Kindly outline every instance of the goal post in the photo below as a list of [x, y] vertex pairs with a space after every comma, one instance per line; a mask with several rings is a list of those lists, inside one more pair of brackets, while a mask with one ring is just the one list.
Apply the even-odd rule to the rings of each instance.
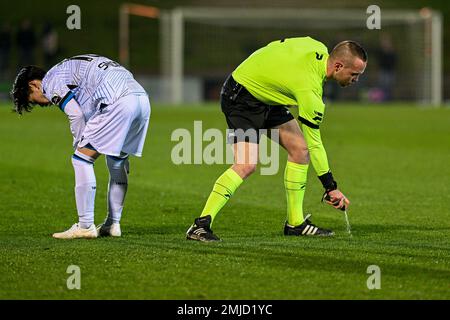
[[129, 3], [125, 3], [120, 6], [119, 11], [119, 57], [120, 61], [124, 66], [128, 66], [129, 62], [129, 38], [130, 34], [129, 27], [129, 19], [130, 15], [132, 15], [154, 19], [158, 19], [160, 15], [160, 10], [155, 7]]
[[[130, 31], [125, 27], [129, 15], [133, 14], [159, 19], [161, 80], [164, 90], [163, 99], [176, 105], [185, 102], [186, 84], [186, 77], [225, 79], [227, 75], [254, 50], [278, 38], [309, 35], [327, 44], [328, 48], [341, 40], [350, 39], [361, 42], [368, 49], [369, 57], [368, 72], [361, 78], [362, 88], [376, 87], [377, 78], [371, 73], [376, 70], [377, 62], [372, 52], [378, 50], [380, 33], [390, 33], [399, 58], [394, 88], [395, 100], [410, 101], [438, 106], [442, 103], [443, 71], [442, 61], [443, 21], [440, 13], [427, 8], [419, 10], [381, 10], [381, 30], [368, 30], [367, 25], [368, 14], [365, 9], [349, 9], [249, 8], [179, 7], [172, 10], [149, 10], [144, 14], [143, 7], [126, 4], [121, 7], [120, 37], [121, 63], [127, 62], [128, 56], [125, 52], [128, 46], [126, 34]], [[352, 88], [347, 98], [356, 99], [364, 98], [364, 93]]]

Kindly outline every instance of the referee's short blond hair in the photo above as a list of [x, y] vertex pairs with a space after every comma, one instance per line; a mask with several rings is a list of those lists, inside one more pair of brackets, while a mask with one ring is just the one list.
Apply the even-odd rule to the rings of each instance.
[[367, 62], [368, 56], [366, 51], [359, 43], [350, 40], [346, 40], [339, 43], [333, 48], [330, 54], [330, 58], [335, 59], [347, 59], [351, 57], [356, 57], [361, 59], [362, 61]]

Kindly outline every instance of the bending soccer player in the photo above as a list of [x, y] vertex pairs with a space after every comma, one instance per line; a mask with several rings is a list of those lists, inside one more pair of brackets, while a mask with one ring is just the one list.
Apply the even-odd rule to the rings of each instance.
[[[79, 222], [66, 231], [53, 234], [54, 238], [62, 239], [85, 238], [95, 238], [99, 236], [121, 236], [120, 222], [128, 184], [129, 162], [128, 155], [141, 156], [151, 113], [150, 103], [146, 92], [129, 71], [110, 59], [97, 55], [87, 54], [66, 59], [46, 72], [37, 66], [29, 66], [22, 68], [17, 76], [11, 93], [15, 106], [15, 111], [20, 114], [25, 111], [30, 112], [33, 105], [48, 106], [52, 104], [57, 105], [68, 117], [73, 138], [73, 149], [72, 162], [75, 173], [75, 196]], [[94, 224], [94, 206], [96, 190], [96, 178], [94, 172], [94, 162], [102, 154], [106, 155], [106, 163], [110, 174], [108, 190], [108, 212], [105, 221], [96, 228]]]
[[[258, 154], [259, 133], [254, 140], [236, 132], [275, 128], [279, 130], [279, 143], [289, 153], [284, 175], [284, 181], [287, 199], [287, 219], [284, 229], [284, 235], [296, 235], [332, 236], [334, 232], [315, 226], [303, 212], [303, 201], [307, 179], [307, 173], [310, 160], [323, 186], [326, 202], [338, 209], [344, 208], [351, 203], [338, 188], [330, 169], [319, 128], [324, 116], [325, 107], [322, 98], [323, 83], [327, 80], [334, 80], [344, 87], [356, 82], [367, 66], [367, 53], [358, 43], [351, 41], [340, 42], [329, 54], [325, 45], [309, 37], [283, 39], [272, 42], [252, 54], [228, 77], [223, 86], [221, 94], [221, 106], [229, 128], [236, 130], [229, 137], [234, 145], [234, 164], [218, 178], [200, 216], [187, 231], [187, 239], [203, 241], [215, 241], [220, 240], [211, 229], [214, 218], [244, 180], [255, 171]], [[297, 122], [286, 107], [294, 105], [298, 106], [299, 117]]]

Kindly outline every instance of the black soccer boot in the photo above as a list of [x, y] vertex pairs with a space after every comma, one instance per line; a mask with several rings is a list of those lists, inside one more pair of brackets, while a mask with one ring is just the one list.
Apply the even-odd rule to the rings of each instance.
[[210, 229], [211, 221], [211, 215], [206, 215], [208, 216], [197, 218], [195, 219], [194, 224], [190, 227], [186, 233], [186, 239], [190, 240], [205, 241], [203, 242], [221, 241], [217, 236], [212, 233], [214, 232]]
[[330, 230], [320, 228], [314, 225], [308, 218], [311, 215], [308, 215], [303, 223], [297, 226], [293, 226], [289, 225], [286, 221], [284, 228], [284, 235], [305, 236], [322, 236], [326, 237], [335, 235], [334, 234], [334, 232]]

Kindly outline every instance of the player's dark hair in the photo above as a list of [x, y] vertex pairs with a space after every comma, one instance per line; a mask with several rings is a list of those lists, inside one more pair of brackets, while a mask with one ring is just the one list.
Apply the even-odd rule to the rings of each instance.
[[22, 114], [23, 111], [30, 112], [33, 107], [28, 100], [30, 92], [29, 82], [33, 80], [42, 80], [46, 73], [46, 71], [36, 66], [26, 66], [20, 70], [14, 82], [11, 92], [10, 92], [14, 105], [13, 111]]
[[358, 43], [354, 41], [348, 40], [339, 43], [335, 46], [331, 52], [330, 56], [335, 57], [341, 57], [346, 54], [350, 53], [352, 56], [360, 58], [362, 61], [367, 62], [368, 58], [368, 56], [366, 50]]

